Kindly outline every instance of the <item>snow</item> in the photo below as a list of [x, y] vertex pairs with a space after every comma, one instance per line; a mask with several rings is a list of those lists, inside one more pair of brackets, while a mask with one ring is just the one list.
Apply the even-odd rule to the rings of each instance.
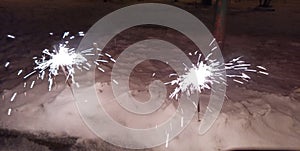
[[[275, 12], [257, 12], [249, 10], [249, 6], [254, 8], [258, 1], [232, 2], [228, 18], [228, 34], [223, 55], [226, 61], [241, 55], [248, 62], [262, 69], [266, 67], [269, 75], [250, 73], [251, 81], [243, 85], [233, 82], [228, 82], [227, 96], [220, 115], [210, 130], [203, 135], [197, 134], [199, 123], [196, 115], [184, 131], [174, 139], [163, 145], [151, 149], [172, 151], [183, 150], [205, 150], [256, 149], [300, 149], [300, 108], [299, 53], [299, 27], [300, 20], [298, 6], [299, 1], [295, 0], [286, 2], [282, 1], [274, 1]], [[40, 55], [42, 50], [60, 42], [65, 31], [70, 31], [70, 34], [83, 36], [90, 26], [103, 16], [123, 5], [118, 3], [104, 3], [100, 1], [86, 1], [74, 0], [58, 1], [18, 0], [8, 1], [4, 0], [0, 5], [0, 15], [1, 23], [0, 40], [0, 90], [2, 98], [0, 102], [0, 130], [15, 130], [32, 134], [42, 135], [42, 131], [58, 137], [70, 136], [78, 138], [73, 150], [85, 148], [92, 149], [117, 149], [111, 145], [97, 138], [86, 126], [78, 113], [70, 87], [66, 85], [64, 76], [58, 76], [53, 83], [52, 91], [48, 93], [48, 81], [42, 82], [31, 76], [26, 76], [27, 88], [23, 78], [19, 74], [29, 74], [32, 70], [32, 57]], [[163, 107], [145, 121], [143, 117], [135, 116], [130, 114], [120, 107], [113, 97], [110, 82], [110, 73], [113, 63], [98, 62], [104, 65], [96, 71], [96, 80], [95, 87], [99, 97], [103, 98], [104, 107], [114, 119], [124, 125], [136, 128], [153, 127], [167, 119], [173, 114], [178, 104], [169, 100], [164, 103]], [[131, 92], [136, 99], [142, 102], [150, 97], [147, 86], [154, 79], [159, 79], [166, 83], [176, 76], [168, 77], [173, 71], [166, 63], [150, 60], [139, 64], [132, 74], [130, 80], [130, 86]], [[169, 29], [161, 29], [153, 27], [147, 27], [125, 31], [122, 36], [115, 39], [104, 51], [109, 50], [111, 57], [116, 58], [122, 49], [129, 45], [127, 40], [131, 39], [129, 43], [147, 37], [153, 38], [161, 36], [179, 45], [187, 54], [196, 50], [194, 46], [182, 36], [176, 34]], [[19, 146], [23, 148], [40, 148], [45, 151], [49, 148], [31, 141], [25, 138], [14, 142], [21, 144], [8, 143], [16, 140], [12, 138], [0, 138], [0, 140], [6, 140], [8, 147], [0, 143], [0, 148], [13, 148]], [[184, 8], [203, 20], [209, 29], [213, 14], [210, 8], [197, 8], [182, 4]], [[201, 96], [201, 108], [200, 119], [204, 115], [208, 102], [209, 95], [204, 92]], [[14, 39], [7, 40], [7, 33], [18, 36]], [[29, 89], [35, 79], [33, 90]], [[4, 67], [9, 59], [9, 68]], [[168, 87], [168, 92], [172, 92], [172, 87]], [[143, 34], [135, 33], [137, 31], [143, 32]], [[248, 5], [241, 6], [241, 2]], [[281, 4], [285, 7], [277, 7]], [[192, 58], [195, 62], [198, 58]]]

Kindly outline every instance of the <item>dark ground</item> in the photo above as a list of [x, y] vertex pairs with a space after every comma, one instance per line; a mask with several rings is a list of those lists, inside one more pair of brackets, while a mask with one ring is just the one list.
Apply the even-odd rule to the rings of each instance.
[[[300, 64], [300, 1], [296, 0], [287, 1], [285, 0], [274, 0], [273, 5], [276, 11], [255, 11], [254, 9], [258, 3], [256, 0], [247, 0], [239, 2], [234, 2], [230, 4], [227, 21], [227, 31], [225, 48], [222, 52], [226, 61], [240, 55], [244, 56], [244, 60], [248, 61], [255, 65], [260, 65], [265, 66], [270, 74], [267, 78], [263, 76], [252, 76], [253, 80], [245, 85], [230, 84], [240, 87], [245, 87], [248, 89], [285, 95], [288, 96], [300, 87], [300, 72], [299, 68]], [[40, 55], [40, 51], [47, 46], [55, 43], [60, 40], [61, 35], [54, 36], [53, 38], [49, 38], [48, 33], [51, 32], [61, 34], [65, 31], [70, 31], [75, 33], [79, 31], [86, 31], [98, 20], [106, 14], [129, 4], [124, 1], [121, 3], [114, 2], [104, 3], [101, 1], [91, 0], [88, 2], [81, 0], [70, 1], [47, 0], [43, 1], [33, 0], [24, 1], [18, 0], [2, 0], [0, 3], [0, 65], [5, 64], [6, 61], [11, 61], [14, 68], [26, 66], [31, 66], [30, 61], [33, 55]], [[102, 144], [91, 142], [76, 143], [77, 138], [63, 137], [58, 138], [46, 133], [33, 134], [29, 133], [2, 129], [0, 132], [0, 150], [15, 150], [13, 146], [17, 144], [21, 150], [88, 150], [85, 148], [100, 149], [120, 150], [114, 147], [104, 147], [112, 145]], [[188, 4], [180, 2], [170, 4], [178, 6], [192, 13], [203, 21], [210, 30], [213, 31], [213, 8], [199, 5]], [[17, 80], [12, 76], [17, 71], [5, 71], [1, 65], [0, 70], [0, 88], [1, 92], [5, 89], [10, 89], [20, 84], [23, 80]], [[150, 27], [141, 27], [149, 31], [149, 33], [137, 38], [136, 40], [155, 36], [150, 34], [156, 30], [165, 38], [175, 42], [182, 38], [174, 36], [169, 29], [157, 29]], [[18, 39], [12, 41], [5, 36], [8, 34], [14, 34]], [[186, 46], [187, 51], [195, 49], [192, 45]], [[29, 60], [17, 65], [16, 60]], [[129, 37], [136, 37], [135, 33], [129, 32]], [[123, 48], [125, 44], [120, 44], [118, 49]], [[32, 70], [28, 67], [27, 71]], [[183, 44], [188, 41], [182, 41]]]

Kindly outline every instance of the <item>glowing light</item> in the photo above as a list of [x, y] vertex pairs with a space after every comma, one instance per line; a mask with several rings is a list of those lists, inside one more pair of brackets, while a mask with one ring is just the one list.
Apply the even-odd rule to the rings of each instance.
[[[257, 69], [250, 69], [251, 65], [245, 61], [241, 60], [242, 56], [235, 58], [231, 60], [227, 63], [221, 63], [214, 59], [210, 59], [213, 53], [216, 48], [215, 47], [211, 49], [211, 53], [207, 55], [203, 61], [201, 61], [201, 54], [199, 54], [197, 64], [192, 64], [192, 68], [185, 65], [185, 74], [179, 75], [173, 73], [168, 76], [171, 77], [175, 75], [178, 76], [177, 79], [171, 81], [164, 84], [178, 85], [168, 97], [178, 99], [178, 95], [185, 92], [188, 96], [193, 93], [197, 92], [201, 93], [204, 89], [211, 89], [211, 85], [214, 83], [222, 83], [228, 86], [225, 79], [221, 76], [220, 72], [226, 71], [231, 73], [226, 75], [226, 77], [231, 78], [235, 82], [239, 84], [244, 84], [244, 82], [248, 82], [252, 78], [244, 72], [252, 72], [266, 75], [270, 74], [266, 72], [266, 68], [261, 66], [256, 66]], [[197, 54], [198, 50], [193, 54]], [[257, 71], [261, 69], [262, 71]], [[224, 67], [222, 68], [219, 67]]]

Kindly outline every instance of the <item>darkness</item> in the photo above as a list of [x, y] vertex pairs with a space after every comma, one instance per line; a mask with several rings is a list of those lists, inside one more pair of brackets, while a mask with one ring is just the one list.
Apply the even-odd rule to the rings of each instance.
[[[222, 119], [224, 114], [226, 120], [230, 119], [233, 124], [228, 126], [234, 131], [236, 125], [243, 127], [242, 120], [249, 121], [250, 129], [258, 133], [252, 134], [269, 144], [260, 143], [256, 144], [240, 144], [236, 141], [228, 142], [210, 149], [215, 150], [241, 151], [252, 150], [285, 150], [300, 149], [300, 144], [282, 143], [283, 148], [278, 148], [279, 141], [272, 139], [280, 133], [279, 140], [286, 142], [292, 138], [299, 142], [300, 116], [300, 67], [300, 0], [271, 0], [270, 4], [260, 4], [258, 0], [228, 0], [226, 15], [220, 18], [225, 21], [216, 26], [218, 11], [216, 11], [216, 0], [127, 0], [25, 0], [1, 0], [0, 7], [0, 93], [3, 98], [6, 93], [11, 93], [26, 81], [15, 74], [22, 68], [24, 73], [32, 71], [34, 63], [31, 59], [35, 56], [40, 56], [43, 49], [51, 47], [62, 41], [62, 36], [65, 31], [75, 34], [81, 31], [87, 32], [91, 26], [104, 16], [123, 7], [135, 4], [149, 2], [169, 4], [189, 12], [202, 21], [215, 36], [223, 36], [222, 51], [225, 63], [238, 56], [243, 56], [243, 60], [250, 63], [254, 66], [263, 66], [267, 68], [269, 76], [249, 73], [251, 80], [242, 85], [228, 79], [227, 99], [222, 110]], [[57, 135], [52, 131], [48, 132], [47, 128], [41, 129], [34, 127], [30, 130], [23, 129], [22, 122], [28, 119], [17, 118], [8, 123], [7, 108], [11, 106], [22, 108], [27, 103], [14, 104], [8, 100], [3, 99], [0, 105], [0, 151], [9, 150], [90, 150], [125, 150], [125, 149], [114, 146], [102, 140], [84, 139], [69, 133], [63, 136]], [[177, 46], [187, 54], [197, 49], [194, 43], [182, 34], [170, 28], [153, 25], [144, 25], [130, 28], [118, 34], [103, 48], [103, 52], [109, 52], [115, 59], [127, 47], [139, 41], [146, 39], [159, 39], [168, 41]], [[165, 82], [169, 81], [168, 75], [174, 71], [170, 66], [160, 61], [151, 60], [150, 62], [144, 62], [137, 66], [131, 75], [130, 89], [136, 89], [141, 85], [140, 91], [147, 91], [147, 87], [154, 78], [143, 78], [145, 74], [157, 73], [156, 78]], [[264, 119], [265, 115], [256, 109], [265, 106], [270, 106], [268, 113], [288, 117], [265, 125], [270, 129], [275, 130], [274, 134], [265, 136], [259, 126], [255, 127], [255, 121], [270, 122]], [[96, 82], [105, 83], [110, 81], [110, 73], [104, 74], [97, 70]], [[169, 149], [162, 146], [149, 149], [150, 150], [175, 150], [172, 143]], [[287, 119], [291, 122], [290, 129], [279, 127]], [[70, 43], [73, 47], [77, 47], [82, 37], [78, 37]], [[223, 136], [215, 135], [210, 133], [209, 135], [212, 139], [205, 140], [222, 140]], [[109, 72], [113, 68], [113, 62], [104, 66]], [[236, 118], [245, 113], [248, 115], [243, 119]], [[190, 57], [194, 64], [197, 60], [196, 56]], [[10, 62], [10, 67], [4, 67], [5, 62]], [[224, 33], [215, 33], [224, 27]], [[246, 134], [239, 139], [247, 141]], [[137, 79], [143, 82], [137, 84], [133, 82]], [[15, 39], [7, 37], [7, 35], [15, 35]], [[13, 123], [17, 123], [16, 127], [8, 127]], [[185, 147], [186, 150], [196, 149], [192, 147]], [[41, 91], [48, 89], [41, 86]], [[154, 68], [147, 67], [150, 63]], [[43, 108], [44, 104], [37, 104]], [[279, 102], [280, 99], [287, 102]], [[257, 100], [263, 100], [259, 104]], [[253, 140], [255, 137], [249, 134]], [[153, 71], [158, 68], [162, 70]], [[285, 132], [290, 130], [295, 132]], [[53, 36], [48, 35], [52, 32]], [[43, 113], [39, 111], [35, 113]]]

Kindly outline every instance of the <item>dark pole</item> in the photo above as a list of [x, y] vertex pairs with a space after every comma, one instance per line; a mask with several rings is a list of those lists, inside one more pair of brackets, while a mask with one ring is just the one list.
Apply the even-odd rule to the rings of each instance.
[[202, 0], [202, 4], [204, 5], [211, 6], [212, 4], [212, 0]]
[[221, 49], [223, 49], [224, 45], [225, 37], [225, 29], [227, 6], [227, 0], [216, 0], [215, 8], [215, 12], [214, 29], [214, 36], [216, 39]]

